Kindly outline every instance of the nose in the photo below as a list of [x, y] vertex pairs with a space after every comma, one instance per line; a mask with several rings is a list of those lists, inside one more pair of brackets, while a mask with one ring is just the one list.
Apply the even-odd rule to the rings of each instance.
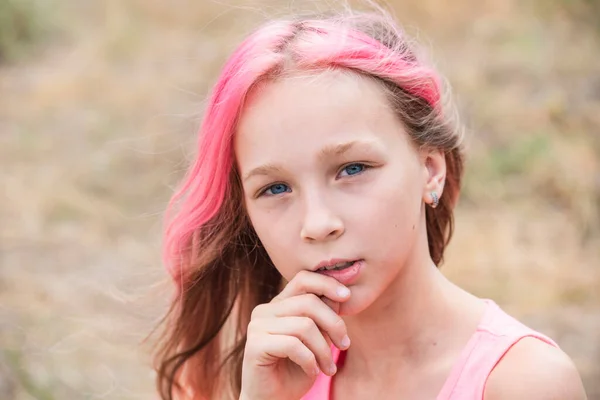
[[306, 202], [304, 218], [300, 235], [303, 241], [311, 242], [332, 240], [341, 236], [344, 232], [344, 225], [342, 220], [336, 212], [335, 206], [328, 206], [322, 198], [316, 196]]

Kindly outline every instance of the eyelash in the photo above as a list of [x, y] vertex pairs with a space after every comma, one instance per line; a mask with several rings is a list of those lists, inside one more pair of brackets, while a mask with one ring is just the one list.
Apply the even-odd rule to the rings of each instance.
[[[354, 166], [360, 166], [364, 169], [352, 175], [348, 175], [348, 177], [352, 177], [355, 176], [360, 175], [369, 169], [373, 167], [370, 165], [358, 162], [354, 162], [354, 163], [347, 164], [342, 167], [338, 173], [338, 174], [348, 168]], [[275, 186], [280, 185], [286, 185], [282, 183], [275, 183], [271, 185], [270, 185], [262, 190], [261, 190], [257, 196], [257, 197], [261, 197], [265, 195], [269, 197], [277, 196], [279, 194], [266, 195], [267, 191]]]

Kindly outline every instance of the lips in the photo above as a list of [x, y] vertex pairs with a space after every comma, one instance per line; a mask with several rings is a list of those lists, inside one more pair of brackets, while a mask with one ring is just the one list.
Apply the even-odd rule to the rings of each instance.
[[345, 285], [351, 285], [356, 283], [360, 278], [362, 270], [366, 267], [364, 260], [360, 259], [354, 262], [349, 266], [345, 268], [341, 269], [320, 270], [316, 271], [316, 273], [324, 275], [331, 277], [335, 279], [339, 282]]

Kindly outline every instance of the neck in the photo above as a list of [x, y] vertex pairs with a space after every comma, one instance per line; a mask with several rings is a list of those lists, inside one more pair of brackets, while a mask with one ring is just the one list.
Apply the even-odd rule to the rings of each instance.
[[[400, 275], [370, 307], [357, 315], [344, 317], [352, 343], [347, 353], [344, 369], [349, 376], [356, 376], [376, 382], [405, 368], [413, 370], [454, 351], [453, 349], [463, 347], [465, 336], [469, 337], [479, 321], [479, 314], [466, 311], [474, 308], [475, 298], [448, 281], [429, 259], [424, 262], [416, 262], [405, 266]], [[455, 333], [457, 323], [464, 325], [464, 332]]]

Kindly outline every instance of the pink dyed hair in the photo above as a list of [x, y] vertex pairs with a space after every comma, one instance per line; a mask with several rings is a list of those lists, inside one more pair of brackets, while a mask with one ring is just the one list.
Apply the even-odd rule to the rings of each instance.
[[[433, 108], [437, 108], [440, 101], [440, 85], [438, 75], [430, 68], [418, 62], [413, 53], [406, 49], [391, 48], [361, 31], [352, 29], [336, 20], [305, 20], [300, 22], [273, 22], [262, 27], [244, 40], [225, 65], [211, 95], [199, 136], [198, 155], [179, 189], [172, 198], [167, 209], [167, 224], [164, 240], [164, 263], [175, 280], [181, 279], [186, 251], [195, 231], [213, 218], [219, 211], [227, 192], [228, 178], [233, 166], [232, 142], [238, 118], [248, 94], [257, 83], [281, 73], [292, 61], [294, 69], [307, 70], [316, 70], [328, 68], [342, 68], [377, 77], [397, 85], [410, 94], [423, 99]], [[169, 220], [176, 205], [180, 206], [178, 212]]]

